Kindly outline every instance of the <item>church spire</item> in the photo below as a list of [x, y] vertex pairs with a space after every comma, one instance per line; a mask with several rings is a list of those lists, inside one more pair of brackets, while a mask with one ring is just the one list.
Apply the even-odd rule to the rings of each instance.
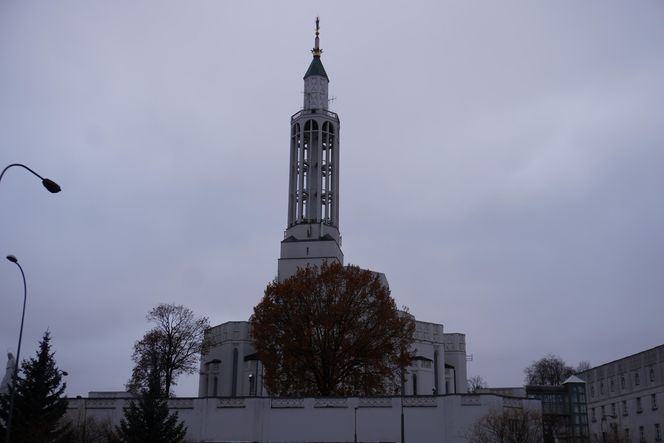
[[308, 69], [305, 74], [304, 78], [305, 80], [311, 76], [315, 76], [324, 77], [329, 83], [329, 79], [322, 64], [321, 59], [321, 55], [323, 51], [320, 47], [320, 41], [319, 37], [320, 31], [319, 17], [316, 17], [315, 39], [315, 43], [314, 48], [310, 51], [313, 55], [313, 59]]
[[315, 45], [311, 52], [315, 58], [319, 58], [323, 51], [320, 49], [319, 44], [319, 35], [320, 27], [319, 22], [319, 18], [317, 15], [316, 19], [315, 40]]

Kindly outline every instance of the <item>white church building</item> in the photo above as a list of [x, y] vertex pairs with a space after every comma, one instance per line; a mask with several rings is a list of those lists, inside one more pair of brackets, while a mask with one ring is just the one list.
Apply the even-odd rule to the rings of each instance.
[[[293, 115], [290, 122], [290, 150], [287, 225], [281, 247], [277, 277], [280, 282], [293, 275], [299, 267], [320, 266], [324, 261], [343, 263], [339, 218], [340, 119], [338, 115], [328, 109], [328, 90], [329, 78], [321, 60], [317, 22], [313, 58], [304, 76], [304, 107]], [[202, 356], [199, 389], [199, 397], [212, 397], [263, 396], [268, 394], [263, 386], [263, 368], [256, 356], [248, 321], [231, 321], [210, 328], [207, 333], [213, 345], [207, 354]], [[426, 395], [466, 393], [466, 357], [465, 334], [445, 333], [442, 324], [417, 321], [413, 348], [415, 357], [402, 388], [406, 395]], [[385, 285], [388, 280], [380, 274]]]
[[[539, 400], [491, 394], [466, 394], [466, 351], [465, 334], [446, 333], [442, 324], [417, 321], [413, 349], [416, 356], [398, 393], [382, 397], [322, 398], [272, 398], [263, 385], [263, 367], [257, 357], [251, 334], [249, 321], [231, 321], [210, 328], [206, 333], [214, 345], [201, 358], [198, 398], [170, 398], [169, 405], [187, 425], [187, 442], [269, 442], [296, 443], [387, 442], [456, 443], [464, 442], [469, 428], [476, 420], [492, 411], [542, 408]], [[277, 278], [281, 281], [293, 275], [299, 267], [344, 260], [341, 245], [339, 206], [340, 117], [328, 109], [328, 76], [322, 64], [317, 22], [313, 58], [304, 76], [304, 107], [290, 118], [290, 149], [287, 227], [281, 245]], [[68, 414], [76, 426], [87, 426], [91, 419], [113, 425], [118, 425], [131, 398], [119, 393], [90, 393], [88, 398], [70, 399]]]

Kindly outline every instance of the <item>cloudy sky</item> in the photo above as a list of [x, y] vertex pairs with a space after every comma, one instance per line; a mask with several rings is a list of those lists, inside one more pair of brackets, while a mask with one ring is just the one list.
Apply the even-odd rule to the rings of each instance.
[[[44, 330], [50, 329], [59, 366], [68, 372], [68, 395], [122, 389], [130, 374], [132, 344], [149, 328], [144, 315], [161, 301], [184, 304], [214, 323], [248, 319], [267, 282], [274, 278], [286, 220], [289, 119], [302, 105], [303, 75], [310, 61], [315, 16], [321, 15], [321, 43], [334, 109], [341, 117], [341, 228], [345, 261], [386, 273], [397, 304], [408, 306], [417, 319], [445, 324], [446, 331], [466, 333], [470, 375], [481, 375], [493, 386], [522, 385], [524, 367], [550, 351], [574, 365], [585, 359], [596, 365], [664, 343], [664, 5], [661, 1], [451, 2], [294, 2], [36, 1], [14, 0], [0, 4], [0, 167], [18, 161], [59, 182], [64, 191], [52, 196], [27, 172], [10, 168], [0, 184], [0, 254], [16, 254], [26, 271], [29, 290], [22, 356], [31, 356]], [[22, 284], [17, 266], [4, 260], [0, 264], [0, 352], [15, 351], [22, 300]], [[176, 394], [196, 395], [197, 377], [182, 378]]]

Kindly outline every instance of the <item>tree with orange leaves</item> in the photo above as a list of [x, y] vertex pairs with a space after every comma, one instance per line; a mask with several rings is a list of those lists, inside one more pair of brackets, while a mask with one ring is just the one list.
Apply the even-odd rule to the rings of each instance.
[[272, 394], [286, 396], [332, 396], [377, 395], [392, 393], [413, 357], [410, 350], [415, 326], [413, 319], [407, 312], [398, 310], [388, 288], [382, 284], [379, 274], [353, 266], [335, 263], [301, 269], [293, 276], [282, 282], [274, 281], [267, 286], [263, 300], [255, 307], [251, 321], [252, 333], [258, 356], [265, 368], [265, 385]]

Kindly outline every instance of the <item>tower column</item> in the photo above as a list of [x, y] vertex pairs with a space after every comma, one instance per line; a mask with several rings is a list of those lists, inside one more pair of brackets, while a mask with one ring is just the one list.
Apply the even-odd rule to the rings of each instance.
[[278, 270], [278, 279], [283, 280], [294, 274], [298, 268], [310, 266], [319, 266], [326, 261], [335, 261], [343, 263], [343, 254], [341, 250], [341, 237], [339, 231], [339, 134], [340, 122], [337, 114], [328, 110], [328, 89], [329, 79], [321, 61], [322, 50], [319, 46], [319, 19], [316, 23], [315, 45], [312, 50], [313, 58], [304, 77], [304, 97], [303, 108], [291, 117], [291, 143], [289, 173], [289, 195], [287, 228], [282, 242]]

